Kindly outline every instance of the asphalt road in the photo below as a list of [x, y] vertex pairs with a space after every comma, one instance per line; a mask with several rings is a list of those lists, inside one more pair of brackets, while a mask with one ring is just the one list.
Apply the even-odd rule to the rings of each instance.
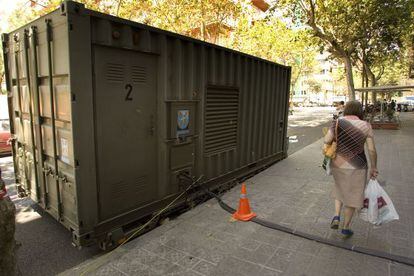
[[288, 153], [291, 154], [316, 141], [322, 137], [322, 127], [329, 126], [332, 119], [332, 116], [335, 112], [335, 108], [329, 107], [309, 107], [307, 108], [295, 108], [292, 115], [289, 116], [288, 130], [289, 142], [289, 148]]
[[[80, 249], [74, 248], [71, 244], [71, 236], [68, 230], [58, 223], [50, 216], [39, 208], [37, 208], [35, 203], [29, 199], [21, 199], [16, 196], [14, 184], [12, 158], [10, 157], [0, 158], [0, 165], [3, 171], [3, 176], [17, 208], [16, 225], [16, 239], [20, 245], [18, 251], [18, 268], [22, 275], [55, 275], [66, 270], [102, 253], [98, 248], [94, 247]], [[312, 143], [322, 137], [322, 127], [328, 125], [334, 111], [332, 108], [317, 108], [297, 108], [289, 118], [288, 135], [291, 137], [289, 145], [289, 155]]]

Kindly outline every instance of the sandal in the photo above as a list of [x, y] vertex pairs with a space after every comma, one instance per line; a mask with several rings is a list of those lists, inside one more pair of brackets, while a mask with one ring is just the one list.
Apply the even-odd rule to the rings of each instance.
[[349, 229], [343, 229], [342, 228], [341, 233], [344, 237], [345, 238], [349, 238], [355, 233], [351, 230]]
[[331, 222], [330, 227], [332, 229], [338, 229], [339, 227], [340, 221], [340, 217], [338, 216], [334, 216]]

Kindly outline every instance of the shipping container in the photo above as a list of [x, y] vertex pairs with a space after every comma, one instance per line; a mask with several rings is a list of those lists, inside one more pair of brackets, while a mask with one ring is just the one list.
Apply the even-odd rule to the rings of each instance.
[[172, 212], [190, 206], [206, 198], [204, 188], [224, 190], [231, 186], [234, 181], [252, 174], [286, 157], [287, 151], [286, 137], [288, 104], [291, 68], [201, 41], [87, 9], [80, 3], [68, 1], [62, 3], [60, 8], [2, 37], [9, 104], [16, 181], [27, 194], [58, 221], [71, 231], [74, 245], [80, 246], [98, 243], [103, 249], [111, 246], [167, 204], [190, 185], [192, 179], [204, 176], [201, 182], [168, 210]]

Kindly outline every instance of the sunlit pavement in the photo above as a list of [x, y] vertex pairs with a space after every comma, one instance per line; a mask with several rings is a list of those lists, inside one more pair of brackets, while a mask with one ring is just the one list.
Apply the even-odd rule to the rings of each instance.
[[314, 142], [322, 137], [322, 127], [328, 126], [333, 117], [332, 117], [335, 112], [335, 108], [331, 107], [303, 107], [301, 108], [297, 107], [293, 109], [293, 114], [289, 115], [288, 128], [289, 144], [289, 148], [288, 153], [291, 154]]

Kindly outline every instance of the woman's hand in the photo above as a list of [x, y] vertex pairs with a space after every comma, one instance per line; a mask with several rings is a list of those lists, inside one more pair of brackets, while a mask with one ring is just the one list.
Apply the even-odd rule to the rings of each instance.
[[371, 168], [370, 173], [370, 178], [372, 179], [376, 179], [379, 173], [377, 169], [375, 168]]

